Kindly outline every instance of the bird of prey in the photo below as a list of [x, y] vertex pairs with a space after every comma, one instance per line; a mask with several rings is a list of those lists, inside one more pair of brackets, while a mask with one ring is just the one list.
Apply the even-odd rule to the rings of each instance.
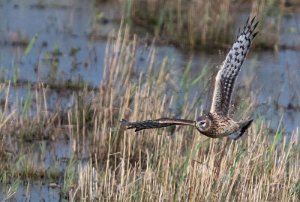
[[231, 104], [232, 94], [235, 82], [254, 38], [259, 33], [255, 30], [257, 26], [258, 22], [255, 23], [255, 17], [250, 20], [248, 19], [243, 29], [238, 35], [236, 42], [233, 45], [219, 69], [214, 81], [214, 86], [210, 109], [201, 116], [194, 120], [166, 118], [162, 118], [154, 120], [149, 120], [137, 122], [130, 122], [124, 119], [121, 122], [121, 124], [127, 126], [127, 129], [135, 129], [136, 132], [141, 130], [155, 128], [159, 128], [177, 125], [183, 125], [194, 126], [202, 134], [211, 138], [218, 138], [227, 136], [235, 141], [242, 136], [252, 123], [253, 119], [241, 121], [239, 122], [235, 121], [229, 117], [229, 108]]

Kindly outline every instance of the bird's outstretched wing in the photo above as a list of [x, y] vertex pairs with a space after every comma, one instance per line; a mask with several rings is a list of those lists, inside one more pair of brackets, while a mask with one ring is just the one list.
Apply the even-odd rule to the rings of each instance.
[[161, 118], [159, 119], [153, 120], [149, 120], [138, 122], [130, 122], [124, 119], [121, 120], [121, 124], [127, 126], [127, 129], [135, 129], [135, 132], [146, 129], [159, 128], [171, 126], [176, 125], [184, 125], [195, 126], [195, 121], [194, 121], [182, 119]]
[[242, 31], [238, 34], [237, 41], [233, 45], [226, 57], [226, 58], [221, 66], [215, 79], [214, 88], [211, 105], [210, 112], [214, 112], [221, 115], [227, 116], [229, 111], [229, 107], [231, 102], [232, 93], [236, 79], [250, 47], [252, 41], [258, 32], [255, 32], [255, 29], [258, 23], [258, 22], [254, 23], [255, 17], [250, 21], [248, 19], [246, 24]]

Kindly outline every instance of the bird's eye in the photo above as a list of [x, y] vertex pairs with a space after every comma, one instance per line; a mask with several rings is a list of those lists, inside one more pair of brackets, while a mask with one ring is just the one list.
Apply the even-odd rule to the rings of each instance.
[[201, 127], [205, 127], [206, 125], [206, 121], [200, 121], [199, 124]]

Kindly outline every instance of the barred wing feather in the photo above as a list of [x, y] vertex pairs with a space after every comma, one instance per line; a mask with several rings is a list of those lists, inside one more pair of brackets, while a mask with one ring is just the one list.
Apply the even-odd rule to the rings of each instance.
[[242, 65], [245, 59], [251, 44], [254, 38], [258, 32], [255, 32], [255, 29], [258, 23], [258, 22], [254, 23], [255, 17], [249, 22], [249, 18], [242, 32], [238, 34], [237, 40], [233, 45], [226, 57], [216, 76], [214, 85], [214, 89], [210, 111], [210, 112], [214, 112], [221, 115], [227, 116], [229, 111], [229, 107], [231, 102], [232, 93], [236, 79], [240, 71]]

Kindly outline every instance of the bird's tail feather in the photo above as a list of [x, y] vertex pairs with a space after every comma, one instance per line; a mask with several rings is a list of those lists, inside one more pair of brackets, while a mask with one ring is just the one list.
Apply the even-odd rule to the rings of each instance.
[[230, 139], [236, 140], [243, 136], [243, 135], [245, 132], [250, 126], [253, 121], [253, 119], [246, 121], [240, 123], [240, 130], [239, 130], [236, 132], [230, 135], [229, 136]]

